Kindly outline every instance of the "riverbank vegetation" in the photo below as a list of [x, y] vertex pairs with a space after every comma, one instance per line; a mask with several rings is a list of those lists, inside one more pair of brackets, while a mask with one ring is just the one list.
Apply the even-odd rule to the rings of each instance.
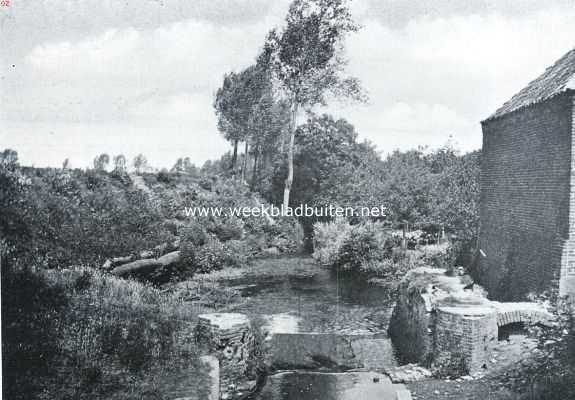
[[201, 365], [198, 350], [193, 342], [194, 311], [176, 296], [163, 294], [157, 289], [141, 283], [121, 279], [86, 268], [59, 270], [36, 270], [3, 264], [2, 277], [2, 295], [3, 397], [13, 399], [92, 399], [96, 398], [119, 399], [160, 399], [177, 397], [177, 393], [193, 393], [194, 399], [206, 399], [208, 383], [207, 368]]

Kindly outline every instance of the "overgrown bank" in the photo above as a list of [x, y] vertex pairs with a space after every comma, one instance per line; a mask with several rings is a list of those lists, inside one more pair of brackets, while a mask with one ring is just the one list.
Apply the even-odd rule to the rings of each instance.
[[[183, 290], [175, 284], [199, 273], [245, 266], [252, 257], [264, 254], [270, 248], [278, 254], [298, 251], [302, 231], [295, 220], [270, 221], [263, 218], [225, 218], [209, 217], [192, 219], [185, 216], [183, 206], [221, 207], [258, 205], [263, 201], [239, 183], [208, 175], [156, 174], [134, 176], [92, 170], [43, 169], [25, 168], [15, 162], [0, 164], [0, 213], [2, 273], [2, 302], [4, 397], [16, 399], [84, 399], [99, 398], [122, 399], [172, 399], [177, 397], [206, 398], [208, 368], [198, 361], [203, 350], [195, 345], [193, 331], [197, 316], [204, 308], [213, 309], [237, 300], [235, 292], [204, 284]], [[99, 269], [106, 260], [120, 256], [138, 257], [161, 244], [179, 242], [181, 259], [164, 272], [161, 281], [170, 286], [169, 291], [159, 287], [160, 281], [143, 282], [115, 277]]]
[[2, 272], [3, 364], [3, 396], [12, 399], [90, 399], [97, 398], [120, 399], [169, 399], [183, 395], [197, 400], [206, 399], [208, 384], [208, 368], [200, 363], [198, 350], [193, 342], [194, 310], [175, 296], [163, 294], [157, 289], [141, 283], [120, 279], [86, 268], [55, 271], [20, 269], [5, 265]]

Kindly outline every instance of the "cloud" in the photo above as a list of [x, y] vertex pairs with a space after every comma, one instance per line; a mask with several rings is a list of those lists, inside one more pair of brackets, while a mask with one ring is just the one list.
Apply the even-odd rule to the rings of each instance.
[[[66, 120], [107, 121], [124, 118], [127, 108], [134, 107], [134, 103], [152, 93], [164, 93], [167, 100], [174, 93], [199, 93], [209, 98], [201, 112], [211, 112], [211, 97], [221, 83], [224, 73], [242, 68], [253, 62], [267, 32], [273, 21], [264, 20], [246, 27], [218, 26], [204, 21], [188, 20], [146, 30], [138, 30], [133, 28], [113, 29], [74, 42], [68, 41], [41, 44], [33, 48], [25, 59], [26, 79], [11, 81], [6, 87], [12, 91], [12, 105], [4, 110], [8, 117], [17, 120]], [[40, 99], [40, 107], [32, 110], [21, 105], [29, 105]]]
[[543, 10], [556, 9], [568, 9], [573, 6], [572, 0], [549, 0], [545, 1], [535, 0], [467, 0], [463, 1], [443, 0], [424, 1], [402, 0], [390, 0], [386, 1], [374, 0], [363, 0], [354, 2], [354, 12], [357, 17], [375, 19], [387, 26], [394, 28], [401, 28], [411, 21], [422, 17], [434, 19], [441, 18], [449, 18], [455, 16], [464, 16], [497, 14], [507, 18], [513, 18], [531, 15]]
[[[57, 145], [50, 154], [33, 148], [36, 135], [51, 144], [46, 132], [53, 131], [63, 143], [74, 143], [66, 150], [79, 156], [89, 153], [88, 161], [97, 153], [117, 146], [124, 153], [140, 148], [152, 158], [167, 162], [172, 159], [171, 154], [183, 150], [201, 160], [219, 154], [228, 149], [218, 133], [211, 101], [224, 73], [242, 68], [253, 62], [268, 30], [282, 22], [289, 1], [243, 0], [146, 0], [138, 1], [86, 0], [80, 4], [66, 0], [41, 0], [16, 3], [1, 23], [8, 39], [0, 53], [5, 65], [16, 66], [1, 70], [0, 93], [0, 121], [18, 125], [10, 135], [4, 133], [0, 142], [30, 150], [28, 154], [51, 161], [59, 158]], [[487, 0], [416, 2], [409, 0], [361, 0], [353, 2], [354, 12], [364, 28], [348, 40], [349, 73], [360, 78], [370, 94], [370, 104], [363, 106], [331, 106], [329, 111], [352, 122], [362, 138], [371, 139], [383, 152], [425, 145], [436, 147], [444, 144], [451, 134], [466, 151], [481, 145], [481, 132], [479, 123], [575, 44], [575, 13], [570, 0], [557, 0], [551, 3], [536, 1]], [[27, 137], [27, 141], [15, 137], [16, 132]]]
[[498, 12], [440, 17], [421, 16], [413, 18], [400, 27], [387, 25], [377, 18], [363, 20], [364, 29], [348, 41], [349, 69], [352, 74], [359, 77], [370, 93], [370, 104], [365, 107], [342, 108], [337, 113], [352, 120], [361, 136], [368, 138], [379, 144], [385, 153], [396, 147], [405, 148], [420, 144], [435, 147], [443, 145], [450, 134], [455, 135], [462, 148], [471, 149], [481, 146], [480, 121], [486, 118], [514, 94], [575, 45], [575, 23], [575, 10], [568, 8], [537, 11], [525, 16], [510, 17]]
[[94, 79], [122, 80], [126, 85], [135, 84], [145, 89], [147, 79], [153, 79], [153, 83], [164, 88], [168, 85], [185, 85], [189, 82], [205, 82], [212, 83], [230, 68], [240, 68], [255, 60], [255, 57], [269, 26], [263, 21], [248, 28], [217, 26], [209, 23], [193, 20], [189, 20], [159, 27], [152, 30], [138, 30], [133, 28], [117, 29], [110, 29], [99, 35], [75, 42], [46, 43], [35, 47], [26, 59], [35, 71], [54, 81], [76, 82]]

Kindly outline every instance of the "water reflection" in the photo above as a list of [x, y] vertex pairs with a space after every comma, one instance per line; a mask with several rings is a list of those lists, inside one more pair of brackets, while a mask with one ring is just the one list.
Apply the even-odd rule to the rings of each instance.
[[[281, 268], [281, 273], [276, 274], [272, 272], [258, 274], [259, 268], [253, 275], [227, 282], [229, 286], [239, 288], [245, 300], [244, 304], [237, 307], [234, 311], [263, 315], [288, 313], [301, 318], [300, 330], [310, 332], [335, 332], [349, 334], [365, 334], [385, 336], [393, 304], [393, 296], [388, 288], [370, 284], [347, 273], [337, 272], [305, 260], [290, 259], [280, 266], [274, 263], [273, 268]], [[267, 265], [257, 266], [265, 270]]]
[[333, 374], [302, 372], [288, 372], [269, 377], [266, 385], [258, 395], [257, 400], [377, 400], [396, 400], [397, 386], [392, 384], [386, 377], [379, 374], [369, 373], [345, 373]]

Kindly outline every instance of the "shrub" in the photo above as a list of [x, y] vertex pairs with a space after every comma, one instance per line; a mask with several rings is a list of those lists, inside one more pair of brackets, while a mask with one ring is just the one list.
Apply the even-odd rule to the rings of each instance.
[[360, 270], [362, 266], [381, 261], [391, 257], [391, 250], [387, 243], [387, 238], [381, 230], [380, 224], [372, 223], [365, 223], [367, 224], [357, 225], [352, 228], [349, 234], [344, 240], [339, 250], [334, 263], [335, 266], [340, 266], [346, 269], [356, 270]]
[[28, 268], [17, 268], [12, 265], [2, 265], [2, 327], [3, 379], [2, 397], [11, 399], [22, 400], [34, 398], [42, 391], [49, 379], [53, 378], [56, 371], [53, 367], [60, 353], [58, 342], [58, 328], [63, 319], [62, 314], [68, 305], [68, 298], [62, 285], [50, 285], [43, 276]]
[[172, 181], [172, 177], [170, 173], [165, 169], [163, 169], [158, 173], [157, 177], [157, 181], [159, 182], [166, 183], [171, 183]]
[[238, 240], [242, 238], [243, 234], [243, 224], [241, 219], [234, 217], [230, 217], [223, 221], [218, 221], [219, 223], [214, 224], [213, 232], [217, 237], [220, 241], [225, 242], [231, 240]]
[[341, 247], [351, 231], [351, 227], [345, 219], [341, 218], [337, 218], [332, 222], [319, 222], [314, 225], [314, 247], [313, 258], [320, 263], [326, 265], [334, 265]]
[[[198, 391], [196, 399], [206, 398], [207, 377], [198, 360], [198, 352], [190, 336], [191, 330], [190, 323], [194, 318], [193, 309], [174, 294], [163, 293], [153, 287], [80, 268], [76, 270], [45, 271], [39, 276], [45, 276], [48, 287], [59, 288], [68, 294], [68, 306], [60, 312], [56, 329], [49, 331], [58, 351], [58, 359], [52, 359], [49, 366], [51, 371], [58, 371], [58, 375], [43, 385], [42, 395], [38, 399], [69, 398], [84, 400], [96, 398], [121, 399], [161, 398], [152, 396], [174, 389], [180, 379], [181, 370], [186, 370], [186, 385], [194, 384]], [[83, 290], [77, 290], [78, 283], [85, 281], [89, 275], [90, 285], [81, 284]], [[35, 328], [39, 332], [45, 332], [40, 328]]]
[[246, 254], [238, 251], [242, 248], [235, 243], [228, 245], [220, 242], [215, 238], [210, 238], [204, 245], [196, 248], [194, 256], [194, 268], [195, 272], [205, 273], [222, 269], [225, 267], [240, 267], [246, 262], [247, 258]]
[[273, 224], [268, 222], [263, 226], [263, 230], [268, 239], [268, 246], [277, 247], [282, 253], [294, 253], [301, 250], [304, 238], [304, 234], [303, 229], [297, 218], [281, 217], [283, 218], [276, 218]]
[[181, 243], [189, 243], [196, 247], [204, 245], [208, 240], [208, 235], [205, 229], [201, 223], [197, 221], [194, 221], [184, 229], [181, 238]]

